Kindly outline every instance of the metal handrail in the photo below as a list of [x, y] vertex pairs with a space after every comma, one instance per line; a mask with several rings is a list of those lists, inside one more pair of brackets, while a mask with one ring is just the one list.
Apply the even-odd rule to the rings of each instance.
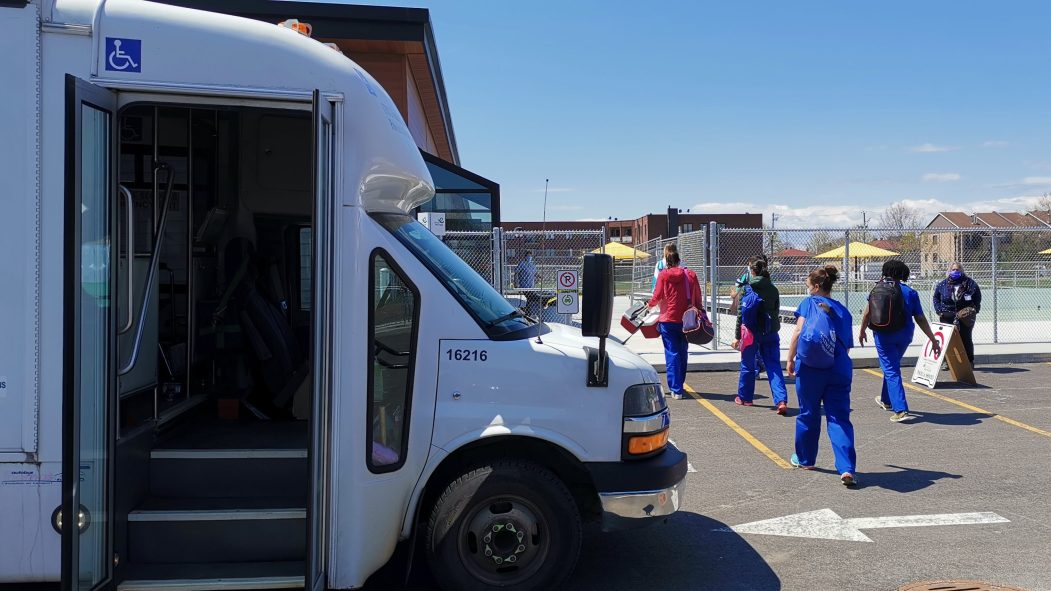
[[133, 199], [131, 192], [124, 185], [118, 185], [118, 189], [125, 198], [127, 221], [127, 270], [126, 274], [127, 286], [127, 320], [118, 330], [118, 334], [123, 334], [127, 332], [132, 328], [134, 320], [133, 308], [132, 308], [134, 297], [134, 266], [133, 262], [135, 245], [134, 234]]
[[158, 163], [157, 170], [163, 170], [168, 173], [167, 184], [160, 217], [157, 225], [150, 262], [142, 297], [142, 304], [139, 315], [138, 324], [130, 357], [125, 365], [118, 369], [117, 376], [123, 376], [130, 372], [136, 364], [141, 346], [146, 317], [152, 294], [155, 275], [159, 264], [161, 241], [163, 236], [174, 183], [174, 172], [166, 163]]

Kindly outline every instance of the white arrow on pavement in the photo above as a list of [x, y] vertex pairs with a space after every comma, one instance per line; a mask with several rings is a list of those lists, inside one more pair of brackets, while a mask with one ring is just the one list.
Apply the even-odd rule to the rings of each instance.
[[864, 542], [873, 541], [859, 530], [866, 529], [1002, 523], [1009, 523], [1008, 519], [991, 512], [962, 513], [881, 517], [844, 519], [829, 508], [748, 523], [732, 527], [715, 529], [716, 531], [822, 539]]

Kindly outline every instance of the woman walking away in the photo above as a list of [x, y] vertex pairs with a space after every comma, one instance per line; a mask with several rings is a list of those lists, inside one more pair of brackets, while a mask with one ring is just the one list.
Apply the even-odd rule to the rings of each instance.
[[923, 311], [917, 292], [904, 283], [909, 279], [910, 268], [900, 260], [889, 260], [882, 266], [882, 278], [870, 292], [868, 303], [864, 312], [858, 338], [859, 344], [864, 345], [867, 340], [866, 330], [871, 326], [874, 333], [874, 341], [883, 375], [882, 393], [875, 401], [883, 410], [891, 410], [895, 413], [890, 420], [894, 422], [903, 422], [911, 419], [901, 374], [901, 361], [913, 338], [915, 328], [917, 324], [930, 341], [935, 355], [940, 354], [941, 346], [935, 338]]
[[741, 359], [738, 394], [734, 403], [746, 406], [753, 406], [756, 376], [755, 367], [757, 350], [765, 363], [769, 383], [777, 414], [785, 415], [787, 411], [787, 392], [779, 358], [780, 303], [778, 290], [771, 281], [765, 260], [753, 256], [749, 261], [749, 278], [740, 299], [733, 348], [741, 350]]
[[934, 308], [942, 323], [955, 325], [960, 335], [970, 363], [974, 366], [973, 330], [981, 305], [981, 292], [977, 282], [965, 274], [963, 267], [959, 262], [953, 262], [948, 269], [947, 277], [938, 284], [934, 291], [933, 298]]
[[795, 466], [811, 470], [815, 467], [821, 428], [821, 408], [823, 404], [836, 467], [844, 486], [857, 485], [854, 431], [850, 419], [850, 396], [853, 366], [847, 352], [852, 346], [852, 318], [848, 310], [839, 302], [830, 297], [831, 288], [838, 278], [838, 268], [829, 265], [811, 272], [805, 282], [810, 296], [803, 300], [795, 312], [797, 320], [790, 342], [787, 363], [788, 374], [796, 376], [796, 390], [800, 412], [796, 418], [795, 451], [790, 461]]
[[665, 268], [659, 274], [653, 297], [647, 304], [648, 308], [660, 307], [658, 329], [661, 335], [665, 352], [667, 382], [673, 398], [678, 401], [684, 398], [684, 383], [687, 364], [687, 342], [682, 323], [684, 313], [691, 307], [700, 309], [703, 299], [697, 276], [694, 272], [679, 266], [680, 258], [675, 244], [665, 246], [664, 255]]

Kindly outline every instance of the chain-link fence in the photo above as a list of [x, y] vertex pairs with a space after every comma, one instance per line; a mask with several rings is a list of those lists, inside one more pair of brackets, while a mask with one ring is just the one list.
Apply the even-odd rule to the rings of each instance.
[[543, 231], [508, 231], [497, 228], [490, 232], [446, 232], [443, 239], [446, 244], [507, 298], [533, 317], [541, 316], [544, 321], [574, 324], [572, 314], [558, 314], [555, 299], [557, 275], [560, 271], [574, 270], [581, 274], [584, 255], [591, 252], [604, 253], [605, 234], [603, 230], [589, 231], [550, 229]]
[[[873, 282], [880, 278], [883, 262], [897, 258], [911, 267], [910, 285], [918, 291], [928, 318], [938, 320], [932, 304], [934, 291], [952, 262], [960, 262], [982, 291], [982, 303], [974, 333], [975, 343], [1036, 342], [1051, 340], [1051, 253], [1051, 230], [1015, 229], [931, 229], [897, 230], [844, 229], [731, 229], [710, 227], [670, 239], [656, 238], [614, 254], [616, 293], [634, 303], [651, 297], [654, 268], [666, 244], [676, 242], [684, 264], [698, 273], [718, 335], [712, 346], [727, 347], [733, 342], [736, 319], [729, 312], [738, 280], [745, 272], [748, 258], [761, 254], [768, 256], [771, 277], [780, 292], [782, 346], [786, 348], [794, 320], [793, 311], [807, 293], [804, 280], [812, 270], [831, 263], [840, 270], [840, 278], [831, 295], [848, 306], [858, 326]], [[603, 252], [606, 236], [604, 231], [567, 231], [553, 228], [546, 231], [446, 232], [444, 242], [509, 299], [531, 314], [550, 322], [574, 323], [570, 315], [557, 315], [554, 300], [558, 270], [581, 270], [584, 253]]]
[[706, 245], [706, 229], [682, 234], [675, 238], [656, 238], [637, 245], [631, 261], [631, 280], [630, 289], [625, 293], [618, 293], [618, 295], [628, 295], [630, 304], [648, 300], [651, 296], [655, 281], [656, 264], [662, 259], [665, 246], [672, 243], [676, 244], [682, 265], [697, 273], [700, 285], [706, 286], [709, 280], [707, 259], [709, 255]]
[[806, 295], [804, 280], [813, 269], [832, 263], [840, 270], [840, 278], [831, 295], [847, 306], [858, 326], [872, 285], [880, 277], [883, 263], [892, 259], [903, 260], [911, 269], [909, 284], [919, 293], [926, 315], [933, 321], [939, 320], [933, 306], [933, 292], [945, 277], [950, 263], [960, 262], [967, 274], [978, 283], [983, 297], [974, 334], [975, 343], [1037, 342], [1051, 339], [1051, 254], [1040, 254], [1051, 247], [1051, 229], [1000, 229], [962, 230], [957, 228], [901, 230], [837, 229], [723, 229], [717, 230], [709, 256], [715, 257], [714, 294], [719, 315], [717, 347], [732, 343], [736, 318], [728, 314], [736, 281], [745, 271], [748, 258], [762, 253], [768, 255], [771, 277], [780, 292], [782, 315], [782, 347], [786, 347], [792, 329], [794, 309]]

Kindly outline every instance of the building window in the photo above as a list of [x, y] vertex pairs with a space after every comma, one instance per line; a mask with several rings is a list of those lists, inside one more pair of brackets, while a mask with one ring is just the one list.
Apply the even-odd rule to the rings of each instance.
[[389, 472], [397, 469], [405, 462], [413, 381], [418, 315], [419, 292], [390, 261], [387, 254], [376, 250], [371, 257], [369, 281], [369, 332], [370, 374], [368, 378], [368, 418], [366, 427], [369, 449], [366, 454], [369, 469], [374, 472]]
[[494, 226], [499, 224], [499, 185], [495, 183], [432, 155], [422, 152], [425, 161], [435, 186], [435, 198], [420, 206], [419, 211], [445, 213], [446, 229], [452, 231], [491, 231]]

